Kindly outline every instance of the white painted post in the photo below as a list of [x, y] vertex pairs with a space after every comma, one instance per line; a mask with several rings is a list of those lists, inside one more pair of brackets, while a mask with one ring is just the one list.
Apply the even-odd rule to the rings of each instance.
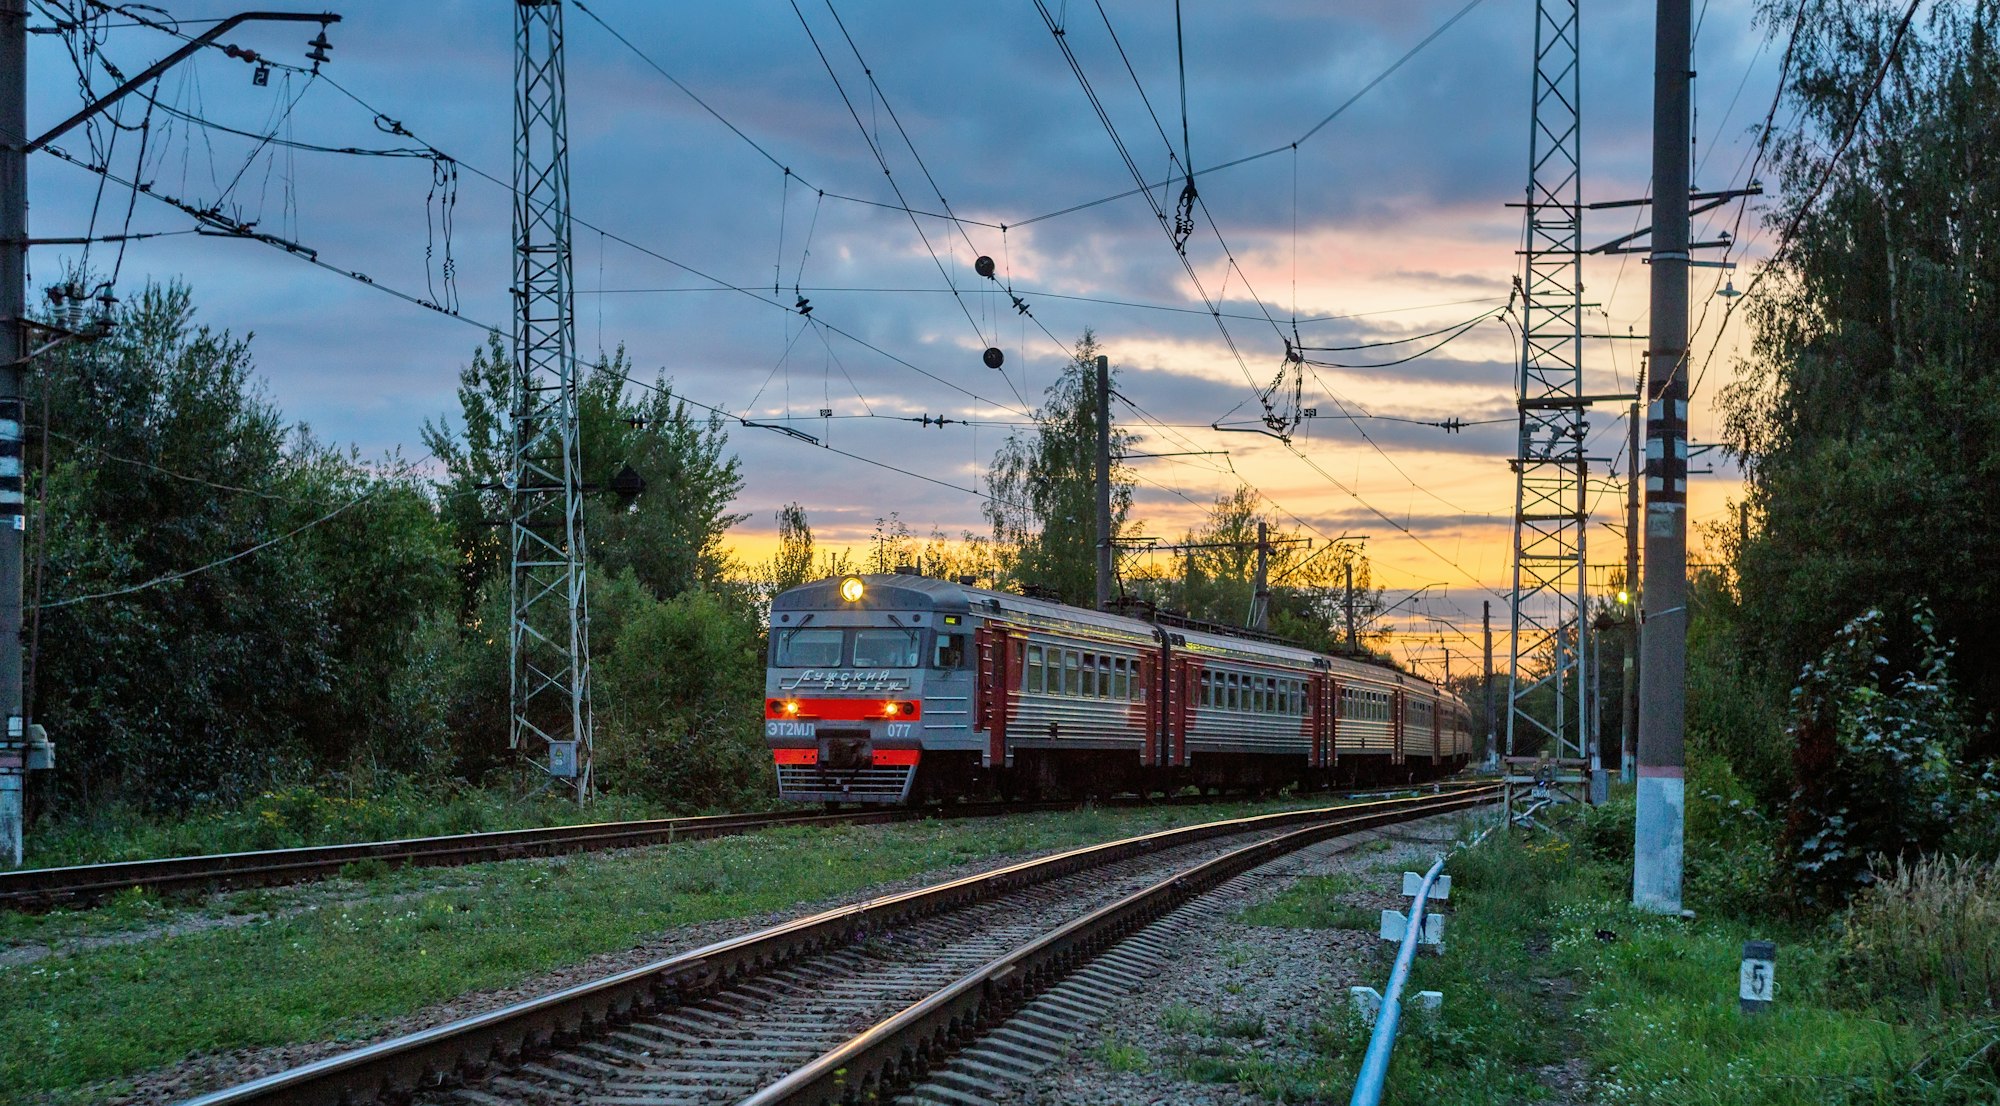
[[1741, 1013], [1754, 1014], [1769, 1009], [1775, 994], [1775, 942], [1762, 940], [1745, 941], [1739, 973], [1739, 996]]

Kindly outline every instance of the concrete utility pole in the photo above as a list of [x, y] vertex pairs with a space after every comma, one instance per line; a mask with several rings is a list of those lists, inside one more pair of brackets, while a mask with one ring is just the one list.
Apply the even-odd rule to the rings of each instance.
[[1356, 625], [1355, 600], [1353, 577], [1353, 568], [1351, 562], [1345, 566], [1345, 616], [1347, 635], [1347, 644], [1349, 653], [1358, 652]]
[[23, 857], [26, 733], [22, 710], [22, 574], [25, 527], [24, 510], [22, 372], [29, 347], [25, 328], [27, 209], [26, 166], [27, 116], [26, 112], [27, 12], [25, 0], [0, 0], [0, 714], [7, 722], [0, 736], [0, 863], [18, 867]]
[[1100, 610], [1108, 609], [1111, 603], [1113, 579], [1115, 575], [1111, 499], [1110, 423], [1109, 402], [1110, 395], [1108, 357], [1100, 354], [1095, 361], [1096, 432], [1095, 485], [1096, 507], [1096, 607]]
[[1250, 628], [1259, 631], [1268, 631], [1269, 625], [1268, 559], [1272, 548], [1268, 536], [1268, 527], [1265, 521], [1259, 520], [1257, 526], [1256, 556]]
[[[1640, 601], [1639, 576], [1641, 412], [1641, 402], [1635, 398], [1628, 415], [1625, 587], [1626, 601], [1624, 605], [1625, 633], [1621, 687], [1620, 782], [1630, 783], [1635, 779], [1634, 742], [1637, 724], [1637, 683], [1639, 676], [1637, 661], [1640, 637], [1638, 612]], [[1644, 392], [1643, 369], [1638, 392]]]
[[1491, 613], [1491, 600], [1483, 601], [1483, 636], [1484, 654], [1483, 685], [1486, 719], [1486, 764], [1490, 767], [1497, 765], [1498, 759], [1497, 734], [1497, 724], [1493, 694], [1493, 655]]
[[1690, 0], [1658, 0], [1656, 23], [1652, 235], [1646, 478], [1645, 573], [1639, 725], [1633, 904], [1652, 913], [1677, 914], [1681, 911], [1684, 839], [1684, 787], [1685, 651], [1688, 622], [1686, 562], [1686, 479], [1687, 473], [1690, 76]]

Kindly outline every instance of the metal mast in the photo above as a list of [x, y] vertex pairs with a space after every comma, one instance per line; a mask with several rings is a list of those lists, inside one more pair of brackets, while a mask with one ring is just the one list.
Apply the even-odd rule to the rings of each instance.
[[516, 370], [511, 487], [510, 745], [537, 757], [550, 782], [573, 786], [580, 801], [591, 793], [592, 741], [583, 508], [577, 433], [576, 376], [562, 8], [560, 0], [516, 0], [515, 239]]
[[[1522, 342], [1518, 384], [1519, 434], [1514, 466], [1517, 481], [1506, 748], [1512, 758], [1523, 741], [1534, 737], [1553, 762], [1557, 788], [1579, 798], [1587, 751], [1580, 647], [1585, 596], [1586, 463], [1584, 453], [1582, 357], [1579, 0], [1537, 0], [1529, 164], [1521, 282]], [[1533, 783], [1533, 777], [1510, 765], [1507, 775], [1512, 783]]]

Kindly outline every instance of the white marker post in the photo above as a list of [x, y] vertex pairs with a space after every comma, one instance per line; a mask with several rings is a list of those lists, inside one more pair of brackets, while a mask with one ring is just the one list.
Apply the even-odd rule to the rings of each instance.
[[1745, 942], [1739, 974], [1740, 1011], [1745, 1014], [1758, 1013], [1770, 1008], [1775, 992], [1774, 968], [1775, 964], [1775, 945], [1772, 941], [1753, 940]]

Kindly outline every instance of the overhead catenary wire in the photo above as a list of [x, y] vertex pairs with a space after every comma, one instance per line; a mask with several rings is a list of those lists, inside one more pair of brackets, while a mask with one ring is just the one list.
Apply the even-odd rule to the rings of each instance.
[[[716, 283], [718, 290], [745, 291], [742, 287], [731, 283], [731, 282], [722, 281], [717, 278], [704, 274], [696, 274], [701, 276], [703, 279], [712, 281]], [[948, 215], [937, 216], [935, 217], [947, 218], [957, 223], [964, 223], [972, 225], [981, 225], [975, 220], [963, 220], [959, 218], [954, 214], [946, 214]], [[376, 283], [370, 280], [367, 280], [359, 274], [351, 273], [345, 273], [343, 274], [363, 280], [371, 285]], [[852, 336], [840, 331], [836, 328], [829, 327], [827, 329], [831, 330], [835, 333], [839, 333], [843, 336], [852, 338]], [[639, 248], [634, 244], [620, 238], [621, 243], [635, 248]], [[789, 311], [783, 304], [773, 302], [771, 306], [776, 306]], [[992, 403], [993, 401], [986, 400], [982, 397], [973, 396], [973, 398], [978, 399], [982, 402]], [[672, 264], [679, 265], [680, 263], [669, 258], [662, 258]], [[594, 225], [587, 223], [581, 223], [579, 224], [594, 229], [601, 229], [599, 228], [595, 228]], [[646, 252], [655, 256], [660, 256], [652, 251], [646, 250], [642, 252]], [[821, 333], [822, 341], [826, 340], [826, 335], [823, 330]], [[1184, 309], [1177, 309], [1191, 312], [1196, 309], [1190, 308], [1186, 308]], [[1368, 418], [1377, 416], [1367, 415], [1365, 414], [1358, 417]], [[1243, 316], [1243, 318], [1249, 319], [1253, 319], [1257, 316]], [[875, 350], [879, 353], [884, 353], [885, 356], [889, 356], [885, 352], [878, 349]], [[1209, 314], [1213, 315], [1219, 313], [1212, 309]], [[474, 325], [482, 325], [473, 320], [466, 320], [474, 323]], [[422, 301], [413, 299], [413, 302], [417, 302], [422, 303]], [[1199, 424], [1189, 424], [1190, 428]], [[906, 212], [914, 209], [905, 208]], [[884, 466], [890, 468], [894, 468], [894, 466]], [[426, 306], [433, 306], [429, 304], [423, 304]], [[1084, 297], [1073, 297], [1076, 298], [1081, 299]], [[1418, 420], [1406, 420], [1409, 421], [1420, 421]], [[952, 485], [946, 484], [945, 486], [954, 486]], [[867, 345], [867, 343], [862, 343], [860, 344]], [[458, 318], [463, 316], [454, 316]], [[870, 346], [869, 348], [873, 349], [874, 347]], [[269, 244], [277, 244], [275, 243], [266, 243]], [[342, 271], [337, 269], [334, 271]], [[900, 472], [904, 470], [896, 470]], [[1260, 302], [1260, 306], [1262, 306], [1261, 301]], [[864, 401], [865, 403], [865, 397], [863, 397]], [[1166, 424], [1159, 424], [1163, 426]], [[379, 287], [381, 286], [377, 285], [375, 286]], [[1268, 311], [1267, 313], [1267, 319], [1268, 317]], [[1468, 5], [1468, 10], [1470, 6]]]
[[[1484, 0], [1470, 0], [1423, 39], [1413, 46], [1297, 139], [1259, 152], [1211, 165], [1193, 174], [1197, 177], [1252, 163], [1293, 149], [1307, 141], [1344, 113], [1376, 87], [1435, 41], [1480, 4]], [[1171, 180], [1153, 184], [1141, 180], [1138, 187], [1012, 222], [1009, 226], [1017, 228], [1075, 213], [1136, 195], [1150, 194], [1151, 189], [1169, 187]]]

